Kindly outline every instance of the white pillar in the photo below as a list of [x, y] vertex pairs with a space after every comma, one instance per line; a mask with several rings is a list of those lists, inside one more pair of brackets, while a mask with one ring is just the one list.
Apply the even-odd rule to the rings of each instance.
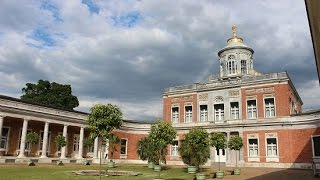
[[3, 122], [4, 117], [2, 116], [0, 116], [0, 138], [2, 138], [2, 134]]
[[43, 139], [42, 150], [42, 154], [40, 158], [47, 158], [47, 154], [46, 156], [47, 150], [48, 138], [49, 122], [45, 122], [44, 131]]
[[[227, 151], [227, 162], [231, 162], [231, 155], [230, 148], [227, 147], [226, 149]], [[229, 142], [230, 138], [230, 132], [227, 132], [227, 142]]]
[[25, 152], [26, 138], [26, 137], [28, 125], [28, 121], [29, 120], [25, 119], [24, 118], [23, 125], [21, 136], [20, 150], [19, 153], [18, 158], [23, 158], [25, 157], [25, 153], [24, 155]]
[[94, 150], [93, 159], [97, 159], [98, 157], [98, 151], [99, 139], [97, 136], [94, 141]]
[[83, 157], [83, 145], [84, 133], [84, 129], [82, 126], [80, 129], [80, 135], [79, 146], [78, 159], [82, 159]]
[[[66, 147], [67, 145], [61, 148], [61, 157], [59, 158], [64, 159], [66, 158]], [[63, 131], [63, 135], [65, 138], [66, 140], [67, 136], [67, 125], [64, 125]]]

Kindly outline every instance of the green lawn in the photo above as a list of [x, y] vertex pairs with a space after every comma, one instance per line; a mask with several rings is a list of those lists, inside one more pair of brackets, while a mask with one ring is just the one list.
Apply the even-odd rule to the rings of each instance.
[[[38, 180], [42, 179], [49, 180], [80, 179], [99, 179], [99, 177], [74, 175], [71, 171], [82, 170], [98, 170], [100, 165], [92, 165], [88, 166], [80, 165], [68, 165], [62, 166], [37, 164], [36, 166], [32, 167], [26, 165], [8, 164], [0, 165], [0, 180], [18, 180], [23, 179], [34, 180]], [[123, 170], [134, 171], [143, 173], [144, 174], [136, 177], [102, 177], [102, 179], [109, 179], [126, 180], [129, 178], [133, 180], [151, 180], [156, 177], [158, 173], [152, 170], [147, 168], [147, 166], [135, 165], [119, 165], [115, 168], [112, 168], [112, 170]], [[161, 177], [162, 177], [168, 180], [191, 180], [195, 177], [186, 173], [186, 169], [181, 167], [166, 167], [161, 173]], [[103, 169], [106, 165], [102, 165]], [[210, 172], [204, 172], [208, 174]]]

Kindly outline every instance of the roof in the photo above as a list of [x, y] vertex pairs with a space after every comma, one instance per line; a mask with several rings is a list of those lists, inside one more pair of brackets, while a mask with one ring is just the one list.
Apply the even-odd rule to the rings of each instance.
[[38, 103], [30, 102], [20, 99], [16, 98], [3, 95], [0, 95], [0, 99], [3, 99], [12, 101], [21, 102], [27, 104], [40, 106], [44, 107], [51, 108], [59, 110], [67, 111], [77, 113], [88, 115], [89, 113], [84, 112], [80, 111], [72, 110], [63, 108], [59, 108], [51, 105], [46, 105]]
[[319, 9], [320, 5], [320, 1], [318, 0], [305, 0], [307, 14], [309, 22], [309, 26], [311, 34], [311, 38], [312, 38], [314, 52], [316, 65], [317, 69], [319, 82], [320, 82], [320, 13]]

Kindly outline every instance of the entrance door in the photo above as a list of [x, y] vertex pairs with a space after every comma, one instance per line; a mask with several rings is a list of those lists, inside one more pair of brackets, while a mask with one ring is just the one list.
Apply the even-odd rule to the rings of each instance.
[[73, 156], [76, 157], [78, 153], [79, 149], [79, 145], [80, 135], [78, 134], [74, 134], [73, 143]]
[[[218, 161], [222, 162], [226, 162], [226, 149], [219, 149], [219, 150], [218, 152], [215, 148], [214, 152], [215, 150], [215, 162], [220, 162]], [[220, 161], [219, 159], [220, 157]]]

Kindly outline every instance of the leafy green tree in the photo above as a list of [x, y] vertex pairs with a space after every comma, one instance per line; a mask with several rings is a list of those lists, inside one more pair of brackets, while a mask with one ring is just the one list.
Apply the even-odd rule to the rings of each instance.
[[39, 139], [39, 135], [35, 132], [31, 132], [27, 134], [26, 137], [26, 143], [32, 144], [31, 145], [31, 149], [32, 147], [32, 145], [36, 144], [37, 142], [38, 144]]
[[139, 156], [141, 160], [145, 160], [152, 161], [152, 155], [153, 151], [150, 139], [149, 137], [145, 137], [143, 138], [138, 141], [137, 148], [137, 153]]
[[[96, 104], [90, 109], [90, 113], [88, 117], [88, 123], [90, 131], [90, 136], [93, 140], [97, 137], [101, 138], [103, 140], [108, 139], [109, 136], [112, 130], [117, 129], [121, 127], [123, 121], [122, 117], [122, 113], [120, 109], [115, 105], [109, 104], [105, 105], [101, 104]], [[99, 176], [101, 180], [101, 155], [100, 157], [100, 171]]]
[[57, 146], [57, 149], [59, 149], [65, 146], [66, 146], [66, 140], [64, 136], [63, 135], [59, 135], [55, 137], [55, 142]]
[[73, 95], [72, 94], [71, 86], [67, 85], [59, 84], [55, 82], [50, 83], [49, 81], [45, 80], [40, 80], [39, 79], [38, 84], [27, 83], [26, 86], [22, 90], [23, 95], [21, 96], [21, 100], [24, 100], [28, 102], [35, 103], [52, 106], [54, 107], [67, 109], [71, 110], [76, 107], [79, 106], [79, 102], [77, 97]]
[[[213, 132], [210, 137], [211, 145], [216, 148], [217, 152], [218, 151], [221, 149], [225, 149], [227, 147], [227, 143], [226, 138], [224, 134], [220, 132]], [[220, 155], [219, 157], [219, 172], [220, 170]]]
[[[241, 137], [239, 136], [231, 136], [229, 141], [228, 142], [228, 146], [230, 149], [238, 151], [240, 154], [239, 150], [243, 147], [243, 142]], [[236, 169], [237, 167], [237, 163], [238, 157], [236, 152], [236, 154]]]
[[151, 143], [151, 145], [155, 147], [156, 152], [156, 156], [157, 156], [154, 163], [159, 166], [160, 162], [164, 162], [165, 158], [167, 152], [163, 150], [166, 149], [167, 149], [167, 145], [171, 143], [175, 137], [176, 136], [176, 132], [173, 127], [169, 124], [163, 121], [158, 121], [157, 123], [151, 126], [151, 130], [149, 135]]
[[109, 148], [111, 160], [111, 162], [114, 158], [114, 153], [116, 150], [116, 144], [119, 144], [120, 142], [120, 138], [117, 136], [113, 134], [111, 134], [108, 136]]
[[[150, 143], [153, 148], [152, 159], [155, 165], [160, 165], [161, 162], [165, 162], [165, 157], [167, 154], [167, 145], [171, 143], [175, 137], [176, 136], [176, 132], [172, 125], [161, 120], [160, 119], [157, 123], [152, 125], [151, 128], [149, 135], [150, 141]], [[159, 179], [160, 177], [160, 170], [159, 172]]]
[[204, 129], [200, 128], [192, 128], [188, 134], [186, 135], [185, 140], [184, 140], [179, 148], [179, 152], [181, 156], [184, 163], [189, 165], [198, 167], [201, 165], [205, 164], [210, 156], [210, 146], [209, 135]]

